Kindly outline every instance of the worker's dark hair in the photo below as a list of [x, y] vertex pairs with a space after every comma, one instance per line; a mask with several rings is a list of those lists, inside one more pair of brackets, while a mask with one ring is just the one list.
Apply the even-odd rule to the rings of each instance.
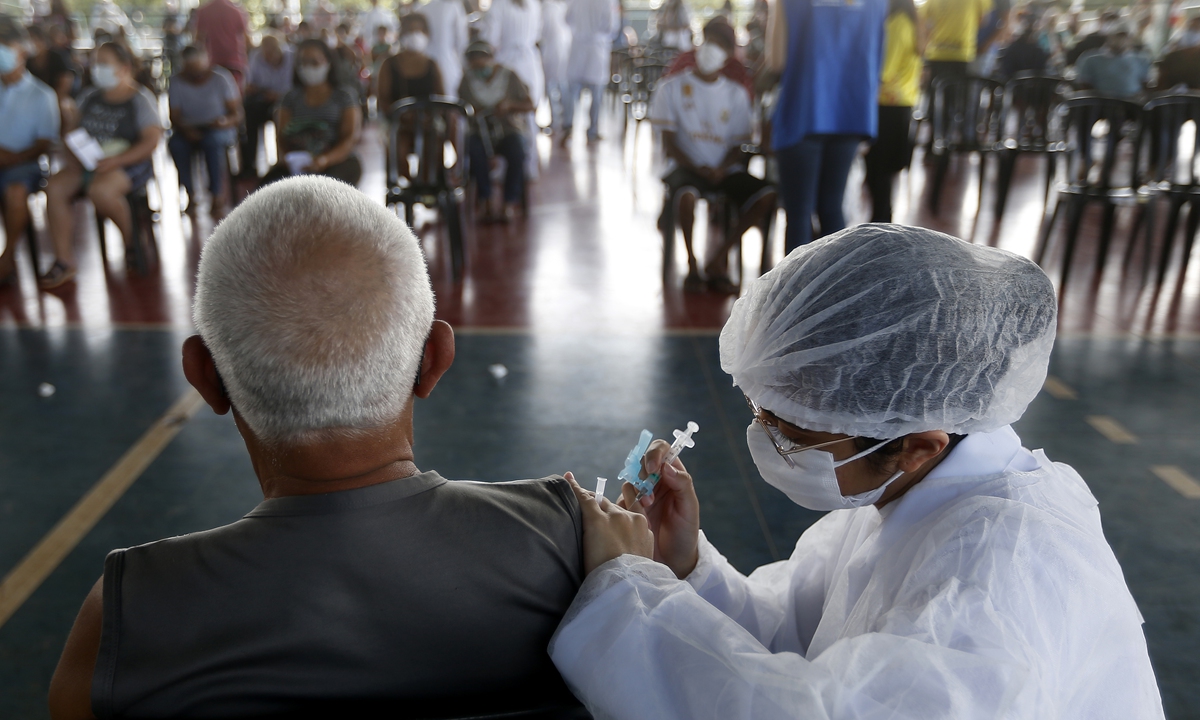
[[106, 52], [114, 56], [123, 65], [132, 69], [137, 69], [137, 64], [129, 50], [124, 46], [116, 42], [110, 41], [102, 44], [97, 48], [97, 53], [102, 52]]
[[[891, 441], [865, 457], [871, 465], [873, 469], [879, 472], [893, 471], [893, 462], [903, 449], [903, 437]], [[856, 454], [863, 452], [883, 441], [883, 440], [863, 437], [856, 437], [853, 441]], [[966, 436], [954, 434], [949, 434], [950, 441], [947, 449], [952, 449]]]

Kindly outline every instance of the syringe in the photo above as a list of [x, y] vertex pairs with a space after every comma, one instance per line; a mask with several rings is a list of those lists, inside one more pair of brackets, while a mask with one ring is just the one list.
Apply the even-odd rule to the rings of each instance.
[[[647, 450], [652, 439], [652, 434], [647, 430], [643, 430], [638, 443], [627, 457], [625, 467], [618, 476], [619, 479], [634, 486], [637, 491], [637, 500], [652, 493], [660, 478], [659, 474], [652, 474], [644, 479], [639, 478], [642, 458]], [[696, 446], [691, 436], [700, 429], [696, 422], [688, 422], [686, 430], [673, 430], [675, 438], [663, 462], [664, 466], [678, 457], [683, 449]]]

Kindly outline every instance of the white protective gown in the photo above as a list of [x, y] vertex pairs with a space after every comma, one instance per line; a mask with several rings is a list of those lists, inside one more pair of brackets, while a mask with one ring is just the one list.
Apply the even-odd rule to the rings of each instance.
[[902, 718], [970, 720], [976, 718], [1164, 718], [1141, 626], [1143, 621], [1102, 532], [1096, 500], [1074, 469], [1022, 448], [1010, 426], [991, 433], [970, 435], [922, 482], [881, 511], [873, 507], [831, 512], [802, 535], [790, 559], [759, 568], [747, 578], [738, 572], [701, 536], [700, 564], [684, 582], [660, 564], [626, 554], [590, 573], [550, 645], [551, 657], [566, 680], [597, 718], [715, 719]]
[[521, 5], [513, 0], [494, 0], [485, 17], [483, 36], [495, 49], [495, 60], [515, 73], [527, 87], [535, 107], [539, 105], [544, 94], [545, 83], [542, 66], [537, 44], [542, 32], [542, 0], [524, 0]]
[[547, 84], [564, 84], [568, 82], [567, 69], [572, 39], [572, 33], [566, 19], [568, 4], [562, 0], [550, 0], [542, 4], [542, 32], [540, 40], [543, 70]]
[[430, 29], [430, 41], [426, 52], [437, 63], [443, 82], [446, 96], [458, 98], [458, 91], [464, 71], [464, 53], [469, 40], [467, 19], [464, 6], [460, 0], [432, 0], [418, 10], [427, 18]]
[[611, 56], [612, 42], [619, 25], [620, 17], [617, 0], [569, 0], [567, 23], [573, 33], [567, 72], [569, 81], [592, 85], [607, 86], [611, 77]]

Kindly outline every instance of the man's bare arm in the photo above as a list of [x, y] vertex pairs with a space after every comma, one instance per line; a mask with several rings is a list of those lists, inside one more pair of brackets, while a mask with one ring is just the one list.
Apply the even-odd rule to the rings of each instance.
[[92, 679], [101, 641], [103, 609], [103, 577], [95, 583], [85, 599], [66, 642], [63, 652], [50, 684], [49, 707], [52, 720], [94, 720], [91, 705], [91, 693]]

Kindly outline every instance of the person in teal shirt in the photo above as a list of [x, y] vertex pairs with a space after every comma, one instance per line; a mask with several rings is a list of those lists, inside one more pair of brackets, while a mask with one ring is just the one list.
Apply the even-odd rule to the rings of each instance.
[[1102, 94], [1126, 99], [1135, 97], [1141, 94], [1148, 78], [1151, 64], [1149, 57], [1133, 48], [1128, 28], [1120, 28], [1109, 34], [1104, 47], [1085, 53], [1076, 64], [1078, 84], [1095, 89]]

